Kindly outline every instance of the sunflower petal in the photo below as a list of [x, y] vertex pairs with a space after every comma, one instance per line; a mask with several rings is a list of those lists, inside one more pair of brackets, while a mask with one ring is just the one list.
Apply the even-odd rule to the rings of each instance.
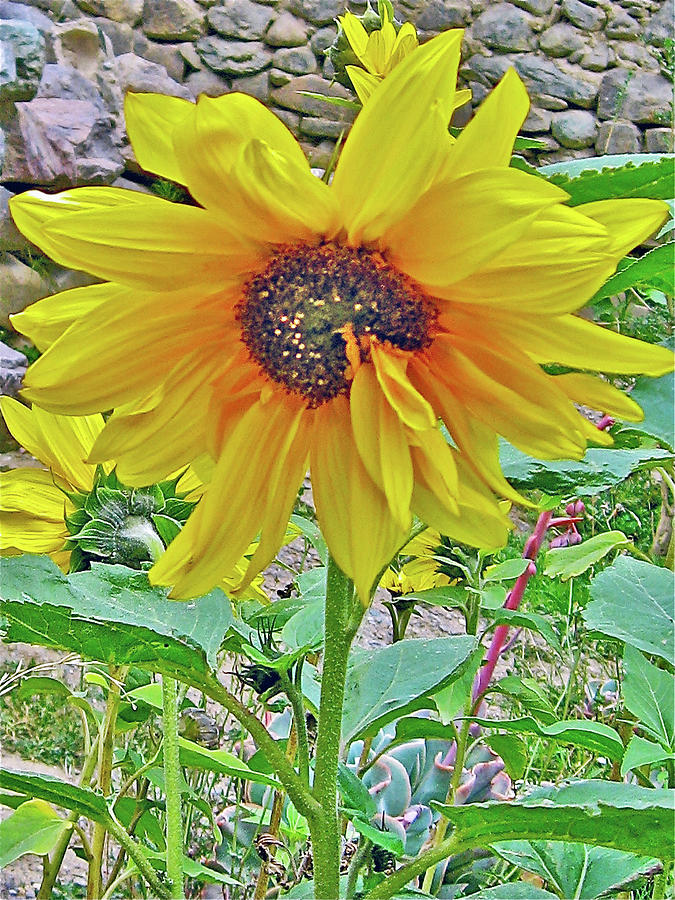
[[229, 435], [207, 491], [185, 526], [150, 572], [150, 579], [153, 584], [174, 585], [170, 596], [181, 599], [200, 595], [210, 590], [233, 570], [260, 529], [264, 515], [268, 480], [274, 478], [277, 468], [283, 466], [297, 430], [302, 411], [281, 397], [266, 404], [258, 402], [245, 413]]
[[602, 225], [607, 230], [609, 237], [608, 252], [617, 260], [655, 233], [670, 217], [670, 209], [666, 201], [638, 198], [626, 198], [628, 199], [599, 201], [580, 205], [577, 209], [586, 216]]
[[153, 93], [136, 93], [128, 92], [125, 97], [124, 109], [126, 122], [126, 129], [139, 165], [146, 170], [181, 184], [185, 184], [185, 177], [178, 162], [173, 145], [173, 133], [175, 128], [182, 127], [189, 116], [194, 115], [195, 104], [184, 99]]
[[400, 269], [434, 290], [437, 285], [449, 285], [468, 276], [523, 236], [531, 222], [546, 209], [565, 200], [568, 195], [557, 187], [516, 169], [493, 168], [473, 172], [451, 181], [436, 182], [383, 236], [381, 243], [388, 248], [390, 258]]
[[4, 515], [10, 513], [24, 513], [46, 522], [51, 522], [63, 528], [66, 497], [61, 489], [55, 484], [53, 475], [47, 470], [26, 467], [0, 473], [0, 513]]
[[309, 174], [309, 166], [300, 146], [281, 120], [255, 98], [239, 93], [232, 93], [216, 98], [199, 95], [194, 114], [175, 131], [174, 140], [175, 151], [185, 184], [195, 199], [207, 209], [216, 209], [230, 217], [231, 191], [230, 175], [243, 147], [252, 140], [261, 141], [296, 168]]
[[396, 413], [385, 397], [379, 385], [373, 366], [363, 364], [356, 373], [350, 390], [350, 403], [351, 421], [355, 442], [363, 463], [370, 476], [386, 497], [392, 515], [403, 529], [409, 529], [411, 522], [410, 505], [413, 483], [413, 472], [408, 443], [403, 426]]
[[579, 373], [569, 373], [555, 376], [555, 384], [575, 402], [604, 413], [616, 416], [627, 421], [638, 422], [643, 420], [644, 414], [639, 405], [622, 391], [598, 377], [591, 375]]
[[375, 341], [371, 342], [371, 355], [378, 381], [384, 394], [401, 421], [413, 430], [433, 429], [437, 427], [437, 418], [431, 405], [412, 385], [406, 372], [408, 362], [405, 358], [393, 355]]
[[[162, 293], [126, 290], [121, 294], [94, 308], [76, 323], [31, 366], [25, 379], [25, 396], [48, 409], [64, 414], [79, 414], [108, 409], [146, 395], [156, 386], [160, 385], [179, 360], [197, 343], [208, 353], [217, 350], [221, 327], [225, 317], [219, 307], [220, 298], [216, 296], [210, 306], [203, 302], [198, 309], [199, 293], [180, 291], [167, 295]], [[69, 391], [63, 391], [63, 383], [69, 384]], [[109, 377], [112, 370], [116, 378]]]
[[447, 127], [452, 111], [462, 31], [448, 31], [433, 39], [407, 56], [383, 82], [358, 115], [342, 151], [332, 184], [339, 201], [351, 245], [376, 239], [388, 225], [397, 220], [417, 199], [432, 182], [448, 152], [449, 142]]
[[133, 293], [131, 289], [110, 283], [103, 283], [76, 288], [46, 297], [11, 317], [12, 325], [17, 331], [29, 337], [42, 353], [60, 337], [75, 322], [83, 317], [94, 308], [109, 300], [117, 300], [122, 301]]
[[30, 409], [12, 398], [4, 397], [0, 399], [0, 408], [8, 428], [16, 440], [57, 475], [62, 477], [72, 486], [84, 491], [91, 490], [95, 471], [94, 467], [84, 462], [104, 424], [101, 415], [77, 417], [56, 416], [37, 407]]
[[455, 143], [440, 176], [457, 178], [464, 174], [484, 168], [509, 166], [515, 140], [528, 112], [530, 104], [527, 92], [515, 69], [509, 69], [498, 84], [483, 101], [476, 114], [463, 130]]
[[368, 605], [375, 579], [388, 563], [405, 540], [407, 533], [391, 515], [386, 497], [378, 488], [366, 471], [352, 435], [348, 401], [340, 396], [316, 410], [315, 435], [311, 450], [311, 463], [312, 485], [319, 523], [331, 553], [338, 565], [353, 581], [362, 603]]

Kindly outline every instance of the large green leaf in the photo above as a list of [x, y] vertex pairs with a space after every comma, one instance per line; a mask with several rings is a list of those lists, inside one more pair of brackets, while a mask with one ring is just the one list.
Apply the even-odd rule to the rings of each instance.
[[530, 733], [559, 742], [581, 747], [606, 756], [613, 760], [619, 760], [623, 757], [624, 748], [618, 733], [613, 729], [603, 723], [587, 720], [572, 719], [555, 722], [549, 725], [542, 725], [530, 716], [508, 720], [494, 720], [475, 717], [472, 720], [487, 728], [497, 728], [515, 733]]
[[0, 869], [26, 853], [34, 853], [40, 855], [48, 854], [67, 828], [72, 828], [72, 824], [63, 819], [48, 803], [40, 799], [34, 799], [23, 803], [6, 819], [0, 823]]
[[675, 679], [672, 674], [661, 669], [649, 662], [640, 651], [626, 643], [624, 654], [625, 676], [622, 685], [622, 692], [626, 708], [637, 717], [644, 731], [659, 742], [666, 750], [675, 750]]
[[279, 782], [275, 779], [252, 769], [235, 755], [225, 750], [210, 750], [192, 741], [183, 738], [179, 738], [180, 763], [185, 766], [203, 769], [231, 777], [235, 777], [275, 787], [279, 787]]
[[654, 249], [637, 259], [632, 259], [611, 277], [595, 295], [590, 302], [617, 295], [633, 287], [648, 289], [655, 289], [671, 295], [675, 293], [674, 272], [674, 258], [675, 242], [670, 242]]
[[645, 416], [643, 421], [630, 426], [631, 430], [637, 430], [655, 437], [661, 442], [672, 449], [675, 445], [675, 412], [673, 402], [675, 394], [675, 373], [671, 372], [659, 378], [639, 378], [630, 396], [642, 407]]
[[609, 531], [600, 533], [577, 544], [568, 547], [552, 549], [546, 552], [544, 574], [552, 578], [560, 577], [563, 582], [582, 574], [613, 550], [628, 546], [630, 542], [624, 533], [617, 531]]
[[13, 791], [75, 811], [93, 821], [106, 824], [111, 820], [107, 804], [103, 796], [89, 789], [77, 786], [48, 775], [4, 769], [0, 769], [0, 788]]
[[608, 847], [666, 860], [673, 859], [673, 812], [675, 808], [675, 790], [643, 788], [622, 783], [589, 780], [572, 783], [561, 787], [540, 788], [521, 801], [479, 803], [455, 806], [431, 802], [455, 827], [453, 834], [461, 847], [487, 847], [504, 840], [554, 840], [576, 842]]
[[0, 559], [0, 611], [9, 622], [5, 640], [20, 641], [76, 652], [85, 657], [112, 664], [132, 664], [190, 681], [190, 673], [207, 674], [216, 663], [216, 652], [232, 620], [231, 605], [220, 589], [189, 603], [168, 600], [164, 589], [149, 586], [146, 574], [119, 566], [94, 565], [91, 570], [65, 577], [49, 558], [27, 555]]
[[558, 652], [562, 652], [559, 639], [552, 627], [548, 618], [539, 614], [502, 608], [496, 610], [484, 609], [483, 613], [489, 617], [494, 625], [506, 624], [510, 626], [530, 629], [541, 635], [549, 645]]
[[582, 613], [588, 629], [625, 642], [648, 653], [657, 655], [671, 664], [675, 663], [672, 652], [675, 645], [675, 602], [673, 594], [675, 582], [672, 571], [627, 556], [619, 556], [611, 565], [593, 579], [590, 590], [592, 599]]
[[610, 848], [555, 841], [509, 841], [493, 845], [493, 849], [508, 862], [541, 877], [560, 897], [577, 898], [581, 900], [594, 900], [609, 891], [615, 891], [642, 875], [653, 872], [659, 868], [659, 862], [653, 858], [637, 856]]
[[427, 640], [403, 640], [385, 648], [373, 650], [357, 650], [351, 655], [346, 684], [346, 699], [342, 725], [343, 740], [348, 743], [358, 737], [374, 736], [383, 725], [417, 709], [431, 706], [428, 695], [459, 677], [470, 662], [475, 645], [475, 639], [469, 635]]
[[593, 496], [624, 481], [634, 471], [663, 464], [673, 459], [673, 453], [662, 449], [632, 449], [610, 450], [602, 448], [589, 448], [582, 461], [544, 461], [528, 456], [505, 442], [500, 442], [500, 460], [505, 476], [518, 489], [537, 489], [552, 496]]
[[673, 198], [673, 156], [657, 154], [633, 154], [629, 155], [612, 155], [595, 158], [573, 160], [540, 167], [537, 171], [570, 194], [569, 204], [573, 206], [592, 201], [617, 198], [640, 197], [667, 200]]

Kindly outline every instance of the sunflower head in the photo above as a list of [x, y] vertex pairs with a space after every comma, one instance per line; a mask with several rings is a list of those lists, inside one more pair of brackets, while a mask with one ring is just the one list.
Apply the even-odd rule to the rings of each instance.
[[107, 473], [99, 466], [91, 492], [86, 494], [73, 493], [68, 496], [74, 508], [64, 518], [69, 533], [66, 548], [71, 550], [70, 571], [78, 571], [88, 568], [93, 561], [122, 564], [132, 568], [141, 568], [156, 561], [171, 541], [180, 531], [196, 504], [185, 500], [183, 494], [176, 494], [178, 478], [140, 489], [126, 488], [119, 480], [114, 471]]

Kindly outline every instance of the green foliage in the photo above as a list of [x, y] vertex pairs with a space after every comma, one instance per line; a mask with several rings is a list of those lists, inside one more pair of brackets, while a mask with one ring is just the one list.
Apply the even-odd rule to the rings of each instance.
[[72, 828], [72, 824], [67, 822], [44, 800], [34, 799], [23, 803], [6, 819], [0, 823], [0, 869], [26, 853], [48, 854], [66, 829]]
[[97, 659], [112, 664], [133, 664], [182, 678], [190, 683], [198, 673], [208, 674], [215, 661], [215, 654], [233, 618], [229, 602], [221, 591], [215, 590], [197, 603], [181, 603], [168, 600], [164, 589], [150, 587], [145, 574], [120, 566], [93, 565], [91, 570], [65, 577], [49, 558], [26, 556], [1, 559], [0, 611], [8, 620], [7, 639], [13, 641], [27, 641], [44, 646], [76, 652], [88, 659]]
[[675, 792], [671, 790], [642, 788], [633, 785], [595, 780], [572, 782], [564, 787], [538, 788], [524, 799], [507, 804], [493, 802], [460, 806], [433, 803], [455, 826], [453, 834], [459, 846], [489, 846], [504, 840], [542, 840], [579, 842], [595, 846], [603, 846], [669, 861], [673, 859], [672, 827]]
[[431, 706], [430, 695], [459, 677], [470, 660], [476, 641], [468, 635], [422, 641], [416, 640], [404, 640], [383, 649], [370, 651], [358, 650], [353, 653], [347, 676], [346, 694], [350, 701], [345, 707], [342, 726], [343, 739], [348, 743], [359, 737], [372, 736], [387, 723], [412, 711]]
[[498, 854], [508, 862], [537, 875], [561, 898], [578, 898], [582, 900], [592, 900], [608, 893], [620, 890], [645, 874], [650, 874], [659, 868], [658, 860], [647, 857], [641, 857], [604, 847], [596, 847], [570, 843], [534, 841], [511, 841], [493, 845]]
[[539, 168], [538, 172], [570, 194], [569, 204], [573, 206], [604, 199], [639, 197], [668, 200], [674, 196], [673, 185], [673, 156], [657, 154], [631, 154], [625, 155], [614, 155], [556, 163]]
[[592, 600], [582, 614], [588, 629], [622, 641], [647, 653], [653, 654], [674, 665], [673, 650], [675, 646], [674, 607], [673, 593], [674, 579], [672, 572], [646, 562], [623, 556], [619, 556], [610, 567], [606, 569], [593, 580], [591, 587]]

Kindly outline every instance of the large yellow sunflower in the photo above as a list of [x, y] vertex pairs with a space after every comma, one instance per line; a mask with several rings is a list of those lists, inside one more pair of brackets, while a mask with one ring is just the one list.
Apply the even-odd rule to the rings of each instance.
[[[250, 578], [271, 560], [283, 538], [298, 487], [309, 465], [319, 523], [335, 560], [367, 600], [374, 579], [404, 542], [414, 513], [436, 530], [468, 543], [496, 546], [505, 540], [508, 522], [493, 493], [514, 496], [498, 465], [497, 434], [539, 458], [581, 457], [588, 440], [607, 440], [575, 409], [574, 400], [626, 417], [640, 417], [636, 405], [600, 379], [583, 373], [550, 377], [538, 365], [554, 361], [569, 367], [657, 375], [671, 367], [672, 354], [602, 329], [572, 314], [605, 281], [625, 253], [657, 229], [668, 215], [665, 203], [639, 199], [599, 202], [569, 209], [563, 190], [508, 166], [513, 143], [528, 110], [528, 97], [514, 70], [507, 74], [456, 141], [448, 136], [462, 32], [452, 30], [430, 41], [403, 59], [372, 94], [348, 136], [330, 187], [314, 176], [297, 142], [276, 116], [249, 96], [200, 97], [197, 104], [158, 95], [129, 95], [126, 126], [141, 166], [187, 186], [197, 205], [189, 206], [112, 188], [77, 188], [53, 196], [29, 191], [11, 202], [15, 221], [26, 235], [63, 265], [86, 270], [109, 282], [44, 300], [15, 319], [17, 327], [50, 349], [28, 370], [26, 395], [49, 410], [76, 415], [116, 408], [89, 456], [92, 461], [116, 458], [120, 477], [130, 485], [154, 481], [193, 459], [210, 483], [194, 515], [150, 573], [155, 582], [174, 585], [174, 596], [199, 595], [231, 571], [257, 533], [261, 537], [245, 578]], [[442, 436], [441, 418], [455, 446]]]

